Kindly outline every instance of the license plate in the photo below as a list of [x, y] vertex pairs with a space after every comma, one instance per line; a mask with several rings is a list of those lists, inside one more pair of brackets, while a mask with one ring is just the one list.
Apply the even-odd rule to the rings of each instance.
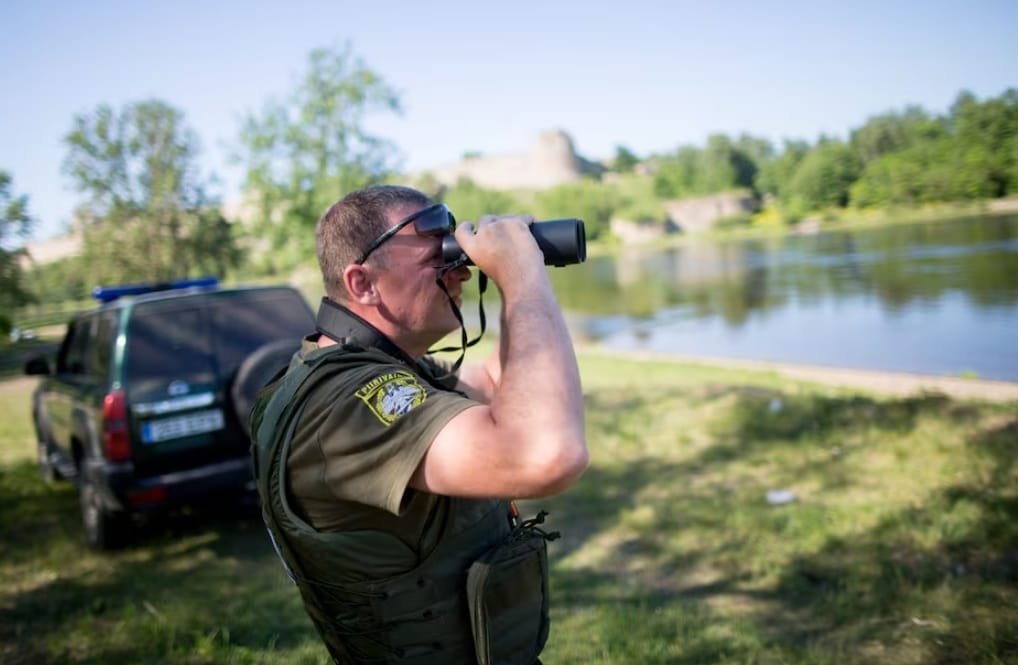
[[152, 443], [220, 430], [224, 428], [224, 416], [221, 409], [214, 409], [186, 415], [146, 422], [142, 426], [142, 439], [144, 443]]

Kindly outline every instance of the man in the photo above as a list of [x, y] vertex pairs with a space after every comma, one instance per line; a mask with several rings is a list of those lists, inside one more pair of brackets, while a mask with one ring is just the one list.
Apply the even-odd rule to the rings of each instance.
[[483, 365], [466, 365], [455, 375], [425, 355], [432, 344], [460, 326], [457, 308], [469, 268], [442, 266], [441, 238], [456, 225], [448, 211], [414, 189], [392, 186], [374, 186], [348, 194], [325, 213], [317, 227], [317, 250], [327, 294], [318, 315], [318, 334], [307, 338], [286, 374], [260, 393], [252, 418], [256, 471], [268, 530], [335, 662], [422, 663], [534, 663], [547, 637], [547, 567], [543, 533], [532, 520], [521, 525], [507, 499], [549, 496], [573, 484], [587, 464], [581, 386], [571, 342], [544, 268], [542, 255], [528, 227], [531, 217], [487, 217], [455, 228], [455, 238], [463, 252], [498, 286], [503, 300], [499, 347]]

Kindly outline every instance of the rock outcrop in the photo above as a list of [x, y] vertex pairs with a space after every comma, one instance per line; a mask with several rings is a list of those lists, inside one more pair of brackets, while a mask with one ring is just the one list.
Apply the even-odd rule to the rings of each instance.
[[748, 193], [721, 193], [707, 196], [675, 200], [666, 202], [665, 207], [668, 220], [684, 233], [693, 233], [708, 230], [719, 220], [728, 217], [751, 214], [757, 211], [759, 204], [757, 198]]

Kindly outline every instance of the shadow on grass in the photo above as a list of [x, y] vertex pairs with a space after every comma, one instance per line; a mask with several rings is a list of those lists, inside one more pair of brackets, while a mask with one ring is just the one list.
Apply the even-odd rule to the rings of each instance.
[[34, 465], [26, 462], [3, 468], [0, 486], [0, 518], [3, 529], [0, 552], [3, 587], [0, 601], [0, 661], [7, 663], [46, 663], [237, 662], [235, 650], [267, 654], [318, 638], [302, 609], [297, 592], [288, 582], [270, 545], [255, 507], [234, 503], [154, 517], [140, 524], [128, 548], [110, 553], [93, 552], [84, 545], [76, 492], [69, 483], [46, 485], [39, 479]]
[[[644, 654], [645, 662], [690, 664], [756, 658], [761, 650], [773, 649], [796, 662], [910, 662], [951, 663], [998, 663], [1018, 660], [1018, 449], [1018, 418], [1010, 417], [989, 426], [977, 426], [978, 408], [933, 393], [893, 401], [860, 397], [803, 396], [754, 387], [720, 389], [697, 394], [677, 390], [647, 400], [731, 401], [730, 417], [716, 427], [711, 444], [685, 454], [665, 455], [632, 445], [589, 469], [577, 486], [564, 495], [543, 503], [551, 512], [552, 528], [562, 528], [564, 538], [552, 545], [554, 606], [566, 616], [581, 616], [609, 605], [620, 609], [611, 616], [629, 623], [616, 632], [618, 642], [639, 649], [647, 639], [686, 639], [687, 646], [662, 656]], [[824, 499], [781, 507], [767, 505], [751, 469], [776, 459], [781, 468], [768, 477], [807, 478], [823, 490], [849, 488], [867, 481], [865, 466], [846, 464], [844, 455], [825, 452], [832, 444], [878, 447], [910, 435], [927, 416], [952, 425], [969, 425], [961, 457], [979, 470], [956, 473], [957, 483], [932, 492], [926, 501], [889, 511], [862, 537], [844, 538], [828, 528]], [[595, 392], [587, 398], [600, 434], [633, 443], [631, 410], [643, 400]], [[746, 621], [760, 642], [718, 638], [709, 627], [733, 620]], [[900, 474], [925, 460], [918, 454], [901, 459]], [[787, 546], [788, 554], [770, 554], [766, 548]], [[655, 427], [651, 419], [642, 431], [650, 438]], [[664, 614], [673, 627], [657, 625]], [[609, 631], [610, 616], [598, 625]], [[797, 541], [808, 554], [795, 554]]]
[[[928, 662], [942, 664], [1015, 662], [1018, 658], [1018, 520], [1018, 478], [1015, 474], [1015, 460], [1018, 455], [1018, 417], [979, 431], [965, 442], [966, 454], [983, 459], [980, 471], [963, 481], [937, 491], [920, 507], [908, 508], [883, 520], [863, 537], [848, 541], [831, 537], [816, 554], [796, 557], [783, 573], [776, 594], [786, 607], [804, 610], [814, 617], [809, 633], [815, 638], [836, 633], [859, 644], [887, 636], [889, 623], [897, 637], [921, 640]], [[922, 534], [938, 536], [932, 544]]]
[[[998, 663], [1018, 660], [1018, 478], [1018, 417], [987, 420], [975, 408], [933, 395], [898, 400], [802, 395], [761, 388], [657, 388], [652, 392], [620, 395], [604, 389], [587, 396], [595, 463], [573, 489], [554, 499], [527, 502], [526, 511], [548, 508], [550, 529], [562, 530], [563, 538], [551, 544], [553, 608], [557, 618], [590, 630], [553, 632], [552, 643], [564, 662], [716, 663], [725, 662], [871, 663], [944, 663]], [[266, 539], [258, 514], [248, 510], [181, 513], [143, 527], [135, 544], [124, 551], [99, 556], [83, 547], [74, 488], [42, 485], [31, 462], [0, 468], [0, 558], [4, 589], [0, 599], [0, 642], [3, 663], [252, 662], [275, 662], [278, 652], [318, 640]], [[927, 416], [967, 425], [963, 460], [973, 465], [918, 505], [901, 505], [857, 537], [848, 538], [828, 528], [829, 509], [819, 500], [777, 507], [767, 505], [763, 495], [772, 479], [810, 478], [822, 489], [853, 487], [869, 471], [830, 451], [831, 445], [877, 447], [913, 432]], [[709, 432], [704, 441], [683, 439], [667, 419], [669, 408], [706, 411], [722, 405], [720, 420], [694, 421]], [[604, 641], [609, 660], [574, 646], [570, 642]], [[924, 461], [919, 453], [902, 461], [901, 473]], [[756, 473], [768, 464], [778, 467], [762, 478]]]

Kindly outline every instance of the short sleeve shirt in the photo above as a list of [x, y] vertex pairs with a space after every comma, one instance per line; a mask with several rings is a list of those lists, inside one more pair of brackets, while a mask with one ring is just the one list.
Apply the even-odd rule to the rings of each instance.
[[445, 386], [437, 376], [441, 368], [429, 359], [412, 366], [375, 349], [351, 351], [339, 345], [318, 349], [314, 342], [306, 340], [301, 355], [343, 353], [343, 368], [319, 384], [309, 394], [293, 435], [287, 465], [289, 494], [304, 518], [315, 528], [328, 531], [387, 528], [412, 546], [422, 536], [421, 525], [433, 508], [434, 496], [408, 488], [408, 483], [438, 432], [457, 414], [478, 403]]

